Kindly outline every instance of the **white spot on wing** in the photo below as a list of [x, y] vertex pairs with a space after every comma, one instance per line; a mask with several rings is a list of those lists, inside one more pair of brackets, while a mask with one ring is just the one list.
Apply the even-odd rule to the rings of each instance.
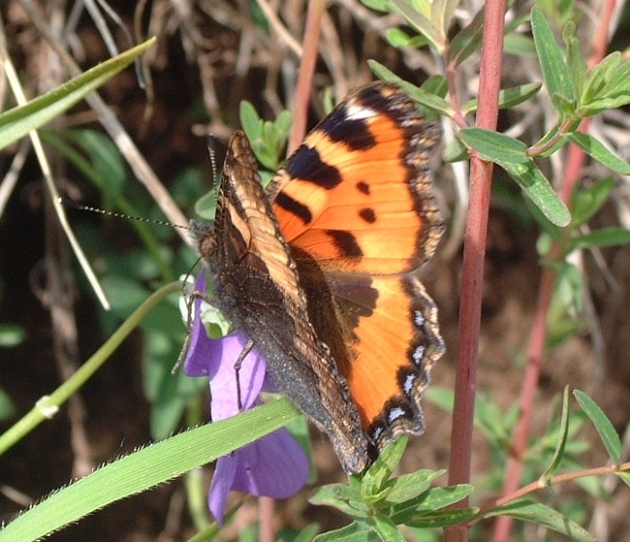
[[421, 345], [414, 350], [413, 356], [413, 360], [416, 365], [420, 365], [423, 359], [425, 352], [425, 347]]
[[405, 379], [403, 386], [403, 390], [406, 395], [410, 394], [413, 388], [413, 384], [415, 376], [416, 375], [410, 374]]
[[419, 327], [423, 326], [425, 322], [425, 318], [421, 311], [418, 310], [414, 312], [414, 323]]
[[376, 116], [377, 114], [374, 110], [363, 106], [350, 103], [346, 109], [347, 112], [346, 119], [351, 120], [361, 120]]
[[389, 412], [387, 418], [389, 423], [391, 423], [397, 419], [404, 416], [405, 414], [404, 410], [398, 407], [394, 408], [392, 408]]

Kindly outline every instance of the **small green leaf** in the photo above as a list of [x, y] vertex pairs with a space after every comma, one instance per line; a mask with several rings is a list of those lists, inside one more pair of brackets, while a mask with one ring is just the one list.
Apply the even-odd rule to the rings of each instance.
[[500, 161], [495, 162], [500, 165], [521, 187], [524, 192], [550, 222], [555, 225], [561, 227], [567, 226], [570, 222], [570, 214], [565, 204], [554, 191], [545, 177], [536, 165], [533, 160], [529, 160], [526, 164]]
[[602, 247], [622, 246], [630, 244], [630, 230], [622, 228], [610, 227], [593, 231], [587, 234], [577, 236], [571, 239], [569, 246], [570, 249], [583, 248], [588, 249], [596, 247], [604, 248]]
[[477, 12], [471, 22], [457, 33], [450, 42], [447, 59], [448, 64], [453, 68], [455, 68], [462, 64], [470, 55], [480, 49], [481, 45], [483, 25], [485, 20], [485, 5], [482, 5], [481, 9]]
[[567, 49], [567, 71], [568, 77], [573, 89], [573, 96], [580, 96], [584, 87], [587, 69], [586, 62], [580, 48], [580, 44], [576, 36], [576, 29], [574, 21], [568, 21], [563, 30], [563, 36]]
[[388, 481], [387, 485], [389, 490], [386, 497], [385, 502], [374, 503], [380, 507], [388, 506], [410, 500], [415, 498], [429, 489], [432, 481], [444, 474], [445, 470], [434, 471], [427, 469], [421, 469], [411, 473], [405, 474]]
[[0, 348], [10, 348], [18, 345], [26, 338], [26, 331], [20, 326], [12, 324], [0, 324]]
[[[418, 1], [414, 5], [404, 0], [391, 0], [397, 11], [405, 18], [407, 22], [421, 34], [426, 37], [436, 50], [441, 53], [445, 50], [446, 38], [428, 17], [429, 13], [421, 13], [419, 8], [422, 4]], [[430, 5], [427, 1], [426, 6]]]
[[580, 103], [582, 107], [587, 106], [602, 93], [613, 74], [617, 69], [621, 61], [621, 56], [620, 52], [616, 51], [607, 56], [600, 62], [586, 73], [585, 80], [580, 99]]
[[[501, 90], [499, 94], [499, 109], [509, 109], [526, 101], [538, 93], [542, 85], [541, 83], [528, 83], [519, 86]], [[476, 111], [478, 104], [478, 99], [476, 98], [465, 103], [462, 109], [462, 113], [466, 115]]]
[[408, 520], [405, 524], [411, 527], [426, 529], [431, 529], [461, 524], [474, 518], [479, 512], [479, 508], [462, 508], [464, 509], [441, 510], [433, 512], [422, 514]]
[[571, 540], [577, 542], [596, 542], [595, 538], [578, 524], [564, 515], [542, 504], [523, 499], [521, 500], [513, 501], [505, 505], [495, 508], [485, 515], [485, 517], [502, 516], [507, 516], [545, 526], [555, 531], [565, 535]]
[[615, 473], [629, 488], [630, 486], [630, 472], [626, 471], [621, 471]]
[[410, 525], [422, 520], [422, 516], [432, 514], [441, 509], [459, 502], [470, 495], [474, 489], [471, 485], [460, 485], [448, 487], [437, 487], [428, 491], [416, 498], [396, 505], [391, 508], [390, 519], [397, 524], [401, 524]]
[[336, 542], [341, 540], [347, 542], [382, 542], [378, 536], [369, 528], [365, 525], [354, 520], [353, 522], [339, 529], [334, 530], [322, 533], [316, 536], [313, 540], [313, 542]]
[[543, 75], [544, 80], [550, 96], [557, 95], [561, 96], [570, 101], [573, 101], [575, 97], [573, 91], [567, 72], [567, 68], [563, 58], [563, 53], [542, 11], [538, 6], [534, 6], [531, 11], [531, 25], [535, 47], [537, 52]]
[[405, 538], [393, 522], [391, 522], [389, 518], [381, 514], [375, 514], [362, 520], [378, 535], [379, 539], [385, 542], [406, 542]]
[[502, 162], [525, 163], [530, 160], [526, 155], [527, 146], [522, 142], [516, 139], [494, 131], [475, 127], [461, 130], [459, 135], [466, 145], [476, 150], [481, 159], [494, 162]]
[[401, 436], [385, 448], [376, 460], [367, 470], [361, 480], [361, 490], [362, 498], [368, 503], [376, 502], [384, 498], [390, 492], [390, 488], [387, 482], [398, 465], [403, 454], [408, 440], [406, 436]]
[[241, 125], [247, 137], [250, 142], [254, 141], [262, 137], [262, 127], [263, 123], [253, 105], [249, 102], [244, 100], [240, 104], [239, 113]]
[[402, 30], [398, 28], [391, 28], [386, 31], [385, 38], [392, 47], [400, 48], [404, 47], [419, 48], [425, 45], [428, 41], [423, 35], [410, 36]]
[[588, 134], [580, 132], [571, 132], [562, 136], [567, 140], [576, 144], [590, 156], [610, 169], [623, 175], [630, 175], [630, 165], [620, 158], [607, 148], [598, 140]]
[[551, 461], [549, 466], [540, 478], [544, 479], [549, 477], [556, 473], [562, 461], [566, 444], [567, 442], [569, 426], [569, 390], [568, 386], [565, 386], [563, 393], [561, 418], [558, 441]]
[[373, 10], [384, 12], [393, 12], [394, 10], [391, 0], [361, 0], [361, 3]]
[[148, 49], [155, 41], [154, 37], [145, 42], [121, 54], [102, 63], [65, 83], [59, 87], [20, 106], [14, 108], [0, 115], [0, 150], [27, 134], [31, 130], [36, 129], [58, 116], [75, 104], [86, 95], [103, 84], [125, 68]]
[[521, 57], [526, 56], [536, 56], [536, 51], [534, 43], [531, 37], [518, 33], [511, 33], [506, 35], [504, 45], [504, 53], [514, 55]]
[[431, 110], [436, 111], [447, 116], [452, 117], [454, 114], [452, 107], [447, 101], [416, 86], [395, 75], [392, 71], [376, 61], [368, 60], [368, 64], [373, 73], [382, 80], [394, 83], [398, 85], [415, 101]]
[[586, 394], [575, 389], [573, 393], [580, 407], [587, 415], [595, 427], [609, 455], [616, 465], [620, 464], [621, 459], [621, 443], [619, 437], [610, 420], [599, 406]]
[[0, 421], [7, 421], [15, 415], [17, 410], [15, 404], [7, 393], [0, 387]]
[[370, 514], [370, 509], [364, 502], [359, 491], [352, 487], [340, 484], [331, 484], [316, 489], [308, 501], [312, 504], [319, 505], [327, 505], [338, 509], [345, 513], [355, 517], [365, 517]]
[[572, 228], [575, 229], [586, 223], [597, 213], [608, 198], [616, 184], [612, 177], [608, 177], [598, 181], [590, 187], [578, 187], [573, 190], [570, 207], [572, 218]]

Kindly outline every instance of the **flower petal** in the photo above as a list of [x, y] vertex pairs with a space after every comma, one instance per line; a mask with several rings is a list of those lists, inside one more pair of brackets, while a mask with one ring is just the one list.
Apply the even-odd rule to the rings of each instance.
[[298, 492], [307, 483], [309, 472], [309, 465], [307, 456], [291, 435], [284, 427], [256, 441], [237, 450], [233, 454], [219, 458], [209, 493], [209, 508], [219, 524], [222, 524], [227, 498], [227, 488], [257, 496], [266, 496], [278, 499], [288, 498]]
[[235, 363], [243, 351], [248, 341], [246, 335], [240, 332], [236, 332], [214, 343], [220, 343], [221, 361], [218, 365], [211, 367], [209, 371], [211, 394], [211, 409], [213, 421], [217, 421], [234, 415], [241, 411], [253, 407], [265, 381], [266, 369], [265, 360], [254, 347], [242, 362], [239, 371], [235, 367]]
[[211, 512], [219, 525], [223, 525], [223, 521], [228, 494], [232, 486], [237, 465], [236, 451], [235, 453], [219, 458], [217, 461], [214, 474], [208, 496], [208, 505]]
[[302, 488], [308, 479], [309, 471], [309, 465], [307, 456], [291, 435], [284, 427], [236, 451], [238, 466], [235, 471], [232, 486], [233, 490], [250, 493], [257, 496], [267, 496], [280, 499], [290, 497]]

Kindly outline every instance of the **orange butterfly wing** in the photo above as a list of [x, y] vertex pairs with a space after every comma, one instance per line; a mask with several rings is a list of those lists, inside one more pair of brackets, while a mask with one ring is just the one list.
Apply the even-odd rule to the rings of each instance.
[[319, 337], [330, 348], [339, 370], [347, 381], [351, 398], [360, 414], [363, 429], [380, 450], [401, 433], [420, 434], [424, 428], [420, 398], [429, 381], [429, 369], [445, 350], [437, 325], [437, 309], [414, 272], [433, 254], [443, 229], [443, 223], [431, 190], [431, 170], [428, 162], [439, 137], [439, 128], [420, 117], [413, 103], [396, 85], [377, 83], [360, 88], [351, 94], [309, 134], [301, 146], [276, 176], [267, 191], [284, 237], [288, 242], [299, 273], [299, 281], [307, 296], [309, 317]]

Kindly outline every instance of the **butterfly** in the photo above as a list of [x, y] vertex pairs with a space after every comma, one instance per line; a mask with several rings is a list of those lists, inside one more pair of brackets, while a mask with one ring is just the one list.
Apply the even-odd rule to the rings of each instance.
[[445, 348], [439, 332], [436, 306], [418, 277], [418, 268], [433, 255], [445, 226], [432, 191], [431, 158], [440, 134], [439, 126], [422, 118], [414, 104], [397, 85], [376, 82], [352, 91], [308, 136], [264, 190], [262, 186], [255, 157], [244, 133], [236, 131], [229, 142], [213, 225], [191, 222], [198, 249], [213, 279], [217, 305], [232, 321], [235, 328], [244, 331], [266, 359], [275, 383], [323, 432], [327, 433], [346, 473], [361, 473], [398, 434], [421, 434], [425, 427], [420, 398], [430, 382], [430, 370]]

